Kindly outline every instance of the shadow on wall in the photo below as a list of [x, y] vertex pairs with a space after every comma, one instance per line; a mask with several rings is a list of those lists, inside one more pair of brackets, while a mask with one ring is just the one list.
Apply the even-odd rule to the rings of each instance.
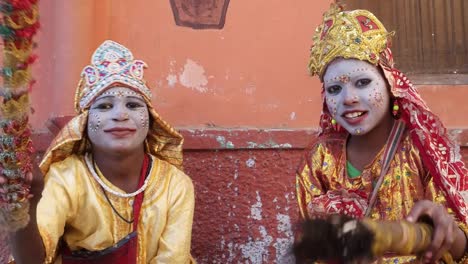
[[229, 0], [207, 0], [203, 1], [183, 0], [170, 0], [171, 5], [176, 25], [196, 29], [221, 29], [224, 27], [226, 15], [229, 3]]

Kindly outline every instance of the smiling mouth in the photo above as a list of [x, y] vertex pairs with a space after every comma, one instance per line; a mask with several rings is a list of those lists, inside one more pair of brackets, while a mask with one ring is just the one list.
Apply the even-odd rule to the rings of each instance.
[[126, 130], [114, 130], [112, 131], [106, 132], [116, 138], [124, 138], [132, 136], [135, 132], [136, 131]]
[[350, 119], [354, 119], [362, 116], [367, 112], [361, 111], [357, 111], [355, 112], [349, 112], [342, 115], [345, 118]]
[[103, 131], [108, 132], [125, 132], [123, 131], [129, 132], [133, 132], [136, 130], [131, 128], [116, 127], [114, 128], [106, 129]]
[[105, 132], [112, 135], [116, 137], [125, 137], [133, 135], [136, 131], [132, 129], [124, 128], [114, 128], [112, 129], [107, 130], [103, 131]]

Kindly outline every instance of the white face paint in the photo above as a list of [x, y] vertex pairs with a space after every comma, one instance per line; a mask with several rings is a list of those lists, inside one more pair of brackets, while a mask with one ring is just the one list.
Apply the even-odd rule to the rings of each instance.
[[148, 133], [149, 116], [147, 106], [142, 96], [136, 92], [126, 87], [113, 87], [106, 91], [94, 100], [90, 107], [87, 130], [89, 138], [94, 149], [106, 152], [125, 152], [137, 149], [143, 146], [143, 143]]
[[326, 103], [331, 115], [336, 121], [352, 135], [363, 135], [369, 132], [377, 126], [390, 112], [389, 106], [390, 102], [390, 96], [386, 85], [386, 81], [376, 66], [363, 61], [352, 59], [338, 59], [331, 63], [328, 67], [323, 77], [324, 81], [325, 95]]

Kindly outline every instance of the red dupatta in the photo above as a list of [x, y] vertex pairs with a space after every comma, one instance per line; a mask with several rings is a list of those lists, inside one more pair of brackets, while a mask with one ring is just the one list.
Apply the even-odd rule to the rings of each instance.
[[[390, 90], [393, 97], [399, 105], [399, 119], [405, 122], [406, 126], [409, 131], [412, 141], [418, 149], [424, 164], [432, 176], [436, 187], [442, 191], [447, 200], [447, 204], [454, 212], [459, 220], [468, 224], [468, 172], [461, 158], [459, 147], [450, 136], [446, 128], [437, 116], [431, 112], [422, 99], [416, 89], [411, 83], [406, 76], [394, 67], [393, 56], [391, 51], [388, 47], [380, 53], [379, 65], [382, 69], [387, 80], [391, 88]], [[343, 133], [347, 133], [344, 129], [337, 124], [332, 126], [331, 120], [332, 118], [328, 110], [325, 101], [324, 92], [322, 88], [322, 95], [324, 100], [323, 109], [320, 120], [321, 134]]]

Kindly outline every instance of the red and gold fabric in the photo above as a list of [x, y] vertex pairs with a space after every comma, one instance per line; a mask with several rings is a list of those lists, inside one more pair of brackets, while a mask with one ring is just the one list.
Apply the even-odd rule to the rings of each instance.
[[[458, 220], [464, 223], [468, 223], [468, 172], [461, 158], [458, 146], [450, 136], [447, 130], [437, 116], [432, 113], [421, 98], [418, 92], [405, 75], [395, 68], [392, 54], [390, 48], [390, 37], [394, 34], [387, 31], [382, 24], [371, 12], [364, 10], [343, 11], [341, 6], [333, 4], [330, 10], [324, 14], [323, 22], [316, 30], [310, 58], [309, 69], [312, 75], [322, 76], [328, 64], [337, 58], [356, 59], [366, 61], [381, 68], [389, 84], [392, 97], [399, 106], [398, 118], [403, 121], [408, 129], [410, 141], [413, 148], [417, 149], [424, 168], [424, 175], [429, 175], [434, 188], [445, 198], [447, 206], [453, 211]], [[334, 134], [345, 136], [347, 132], [337, 124], [332, 124], [332, 118], [324, 101], [322, 114], [320, 120], [321, 138]], [[321, 173], [328, 178], [333, 176], [327, 173]], [[399, 198], [399, 193], [394, 193], [395, 199]], [[382, 192], [386, 192], [387, 188], [383, 185]], [[344, 189], [350, 188], [348, 184]], [[341, 177], [347, 177], [344, 173]]]
[[[296, 180], [297, 198], [301, 215], [303, 219], [318, 217], [333, 214], [343, 214], [358, 218], [363, 217], [368, 203], [369, 196], [380, 173], [383, 148], [375, 158], [362, 172], [361, 176], [354, 178], [347, 177], [346, 164], [346, 143], [347, 135], [339, 133], [321, 135], [307, 152], [297, 174]], [[430, 173], [425, 167], [418, 148], [413, 144], [411, 135], [407, 132], [400, 144], [388, 171], [385, 175], [381, 190], [379, 191], [376, 205], [372, 209], [370, 217], [374, 219], [385, 220], [396, 220], [403, 219], [410, 211], [416, 201], [426, 199], [443, 204], [447, 202], [442, 191], [438, 189]], [[380, 263], [406, 263], [417, 258], [405, 256], [407, 257], [389, 257], [382, 259]], [[459, 220], [459, 224], [462, 228], [464, 223]]]

